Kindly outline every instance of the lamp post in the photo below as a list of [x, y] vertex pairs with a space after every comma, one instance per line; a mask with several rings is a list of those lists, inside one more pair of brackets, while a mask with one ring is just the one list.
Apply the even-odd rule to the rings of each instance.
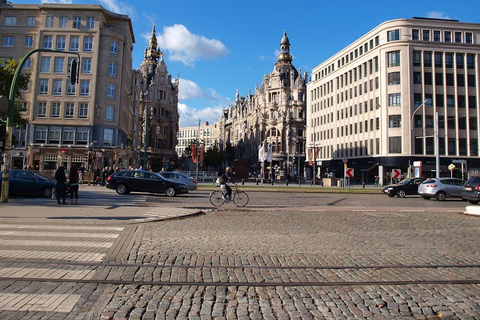
[[[415, 138], [416, 140], [415, 133], [415, 128], [414, 119], [415, 113], [423, 107], [424, 107], [427, 101], [428, 100], [424, 100], [413, 112], [411, 116], [411, 122], [410, 120], [412, 135], [411, 141], [412, 147], [411, 154], [414, 155], [415, 153]], [[410, 166], [408, 175], [411, 177], [411, 172], [412, 168]], [[426, 135], [424, 133], [422, 137]], [[424, 125], [423, 128], [425, 127]]]

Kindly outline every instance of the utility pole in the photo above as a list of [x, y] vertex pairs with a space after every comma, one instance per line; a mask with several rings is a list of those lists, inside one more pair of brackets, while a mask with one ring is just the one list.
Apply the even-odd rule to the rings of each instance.
[[198, 122], [197, 136], [196, 143], [196, 180], [199, 181], [198, 179], [199, 177], [199, 165], [200, 145], [200, 127], [201, 119], [199, 119]]

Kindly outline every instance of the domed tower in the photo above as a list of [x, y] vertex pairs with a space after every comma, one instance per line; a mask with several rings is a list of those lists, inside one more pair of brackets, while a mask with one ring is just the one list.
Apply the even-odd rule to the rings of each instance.
[[292, 61], [292, 57], [289, 52], [290, 48], [290, 44], [289, 39], [287, 36], [287, 33], [285, 29], [280, 45], [281, 51], [281, 52], [278, 57], [278, 62], [282, 63], [291, 64]]

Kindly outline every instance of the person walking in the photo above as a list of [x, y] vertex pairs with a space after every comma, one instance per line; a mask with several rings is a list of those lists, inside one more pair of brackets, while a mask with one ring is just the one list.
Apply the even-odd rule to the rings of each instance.
[[77, 167], [72, 167], [70, 171], [69, 178], [70, 198], [70, 204], [74, 204], [76, 205], [78, 204], [78, 200], [79, 180], [79, 173]]
[[221, 186], [223, 186], [224, 185], [227, 192], [224, 197], [225, 200], [230, 200], [232, 192], [232, 190], [228, 183], [229, 182], [233, 183], [232, 176], [232, 168], [228, 166], [227, 168], [226, 166], [225, 172], [221, 177]]
[[78, 169], [79, 179], [79, 183], [82, 184], [83, 184], [83, 177], [86, 170], [86, 168], [85, 168], [83, 163], [82, 163], [80, 168]]
[[64, 199], [63, 200], [63, 204], [66, 204], [66, 178], [65, 169], [63, 166], [59, 166], [56, 172], [55, 173], [55, 178], [56, 182], [55, 186], [56, 192], [56, 197], [58, 204], [61, 204], [60, 198]]

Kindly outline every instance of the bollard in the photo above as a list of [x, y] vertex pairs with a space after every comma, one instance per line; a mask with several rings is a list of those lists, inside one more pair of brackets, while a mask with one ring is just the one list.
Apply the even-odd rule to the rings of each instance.
[[274, 179], [272, 177], [271, 181], [271, 185], [274, 185]]
[[242, 187], [244, 184], [244, 179], [242, 179]]
[[259, 179], [256, 179], [256, 184], [258, 187], [259, 183]]
[[365, 188], [365, 182], [362, 182], [362, 187]]
[[286, 182], [286, 186], [288, 186], [289, 182], [287, 178]]

